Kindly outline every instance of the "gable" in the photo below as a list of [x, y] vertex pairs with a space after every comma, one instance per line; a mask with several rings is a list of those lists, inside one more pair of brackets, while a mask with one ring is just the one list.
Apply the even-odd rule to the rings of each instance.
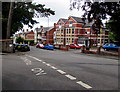
[[70, 24], [70, 22], [74, 23], [78, 23], [71, 17], [70, 16], [66, 22], [66, 24]]
[[60, 20], [56, 23], [59, 24], [61, 23], [62, 24], [66, 23], [61, 19], [58, 19]]

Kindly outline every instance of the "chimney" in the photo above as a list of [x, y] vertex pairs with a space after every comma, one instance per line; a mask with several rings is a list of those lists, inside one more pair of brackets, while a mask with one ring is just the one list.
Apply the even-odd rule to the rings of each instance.
[[40, 26], [40, 28], [43, 28], [43, 26]]
[[54, 31], [56, 31], [56, 23], [54, 23]]

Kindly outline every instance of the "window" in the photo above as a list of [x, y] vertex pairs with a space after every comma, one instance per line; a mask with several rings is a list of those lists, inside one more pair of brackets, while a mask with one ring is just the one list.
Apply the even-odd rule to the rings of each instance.
[[72, 21], [69, 21], [69, 27], [72, 27]]
[[85, 34], [87, 34], [87, 29], [85, 29]]
[[62, 44], [63, 42], [63, 37], [61, 40]]
[[74, 34], [74, 29], [72, 29], [72, 34]]
[[69, 28], [69, 33], [70, 35], [71, 31]]
[[69, 24], [72, 24], [72, 21], [69, 21]]
[[80, 34], [80, 29], [78, 29], [78, 34]]
[[84, 41], [81, 41], [77, 44], [84, 44]]
[[61, 23], [58, 24], [61, 25]]
[[74, 38], [72, 38], [72, 43], [74, 43]]
[[67, 28], [67, 33], [65, 34], [68, 34], [68, 30]]

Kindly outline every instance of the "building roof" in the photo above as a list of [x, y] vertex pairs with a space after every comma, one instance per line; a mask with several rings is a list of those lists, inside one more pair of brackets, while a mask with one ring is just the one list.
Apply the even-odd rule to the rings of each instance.
[[87, 20], [89, 19], [85, 20], [85, 25], [84, 23], [83, 28], [91, 27], [92, 26], [94, 22], [92, 22], [94, 21], [90, 22]]
[[61, 20], [65, 23], [67, 20], [68, 19], [61, 18]]
[[47, 31], [50, 29], [51, 29], [51, 27], [43, 27], [39, 28], [35, 28], [35, 30], [38, 32], [42, 32], [43, 29], [45, 33]]
[[43, 28], [45, 32], [49, 30], [51, 27], [43, 27]]
[[84, 23], [83, 28], [90, 27], [92, 26], [94, 22], [93, 21], [91, 22], [89, 22], [87, 18], [84, 22], [83, 18], [73, 16], [69, 16], [71, 17], [78, 23], [83, 23], [83, 25]]
[[71, 17], [78, 23], [85, 23], [82, 18], [73, 16], [69, 16]]
[[55, 27], [51, 27], [46, 31], [49, 31]]

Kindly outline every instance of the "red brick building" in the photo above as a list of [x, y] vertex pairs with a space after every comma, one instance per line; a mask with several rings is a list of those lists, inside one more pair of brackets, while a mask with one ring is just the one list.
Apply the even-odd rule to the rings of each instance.
[[27, 32], [24, 33], [25, 37], [23, 38], [26, 40], [34, 40], [34, 33], [32, 29], [31, 31]]
[[53, 39], [54, 35], [54, 31], [55, 31], [53, 27], [49, 29], [46, 33], [46, 39], [47, 43], [52, 44], [54, 44], [54, 37]]
[[26, 44], [33, 45], [34, 43], [34, 34], [33, 30], [29, 31], [27, 28], [25, 33], [25, 30], [24, 30], [20, 33], [16, 34], [16, 37], [22, 37], [24, 40], [25, 45]]
[[96, 35], [95, 31], [94, 30], [93, 31], [91, 27], [93, 23], [94, 22], [88, 23], [86, 19], [86, 21], [81, 20], [83, 19], [79, 17], [70, 16], [70, 17], [67, 18], [69, 19], [59, 19], [55, 26], [54, 27], [56, 31], [56, 41], [53, 43], [56, 45], [64, 45], [64, 46], [68, 45], [72, 43], [83, 44], [87, 46], [89, 45], [93, 46], [94, 45], [99, 45], [100, 41], [102, 42], [100, 43], [104, 43], [108, 41], [108, 31], [105, 29], [102, 30], [100, 34]]
[[36, 31], [35, 34], [36, 37], [35, 38], [36, 42], [39, 43], [47, 44], [48, 43], [53, 44], [54, 42], [53, 36], [54, 34], [54, 28], [52, 27], [45, 27], [41, 26], [40, 28], [36, 28], [35, 31]]

